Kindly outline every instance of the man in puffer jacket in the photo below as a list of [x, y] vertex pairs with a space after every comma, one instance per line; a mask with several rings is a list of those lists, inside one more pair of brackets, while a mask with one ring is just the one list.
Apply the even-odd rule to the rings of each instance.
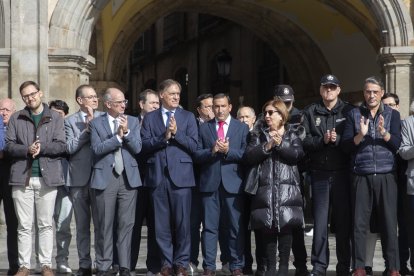
[[339, 80], [333, 75], [326, 75], [321, 78], [320, 89], [321, 101], [312, 104], [304, 110], [304, 125], [306, 132], [306, 136], [303, 142], [304, 148], [310, 159], [309, 165], [311, 174], [311, 183], [313, 202], [314, 230], [311, 259], [313, 267], [312, 274], [316, 276], [325, 275], [329, 262], [328, 229], [330, 208], [331, 206], [331, 229], [334, 225], [336, 236], [336, 253], [338, 261], [336, 268], [337, 275], [343, 276], [349, 274], [351, 255], [350, 243], [351, 227], [351, 208], [348, 163], [348, 156], [342, 152], [339, 145], [344, 127], [346, 114], [354, 107], [338, 98], [341, 89]]
[[353, 232], [355, 276], [365, 276], [366, 233], [370, 228], [370, 221], [373, 209], [376, 210], [375, 218], [379, 226], [388, 275], [395, 276], [399, 275], [399, 260], [397, 230], [397, 205], [396, 154], [401, 142], [401, 125], [399, 112], [382, 103], [381, 99], [384, 94], [384, 87], [381, 81], [375, 77], [365, 79], [364, 90], [364, 97], [365, 101], [360, 107], [352, 109], [347, 118], [342, 142], [344, 149], [352, 154], [351, 164], [352, 174], [352, 198], [354, 226]]

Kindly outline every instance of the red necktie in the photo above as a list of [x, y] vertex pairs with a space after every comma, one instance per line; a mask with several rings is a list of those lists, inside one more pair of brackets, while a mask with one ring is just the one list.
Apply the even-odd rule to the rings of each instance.
[[224, 132], [224, 127], [223, 127], [225, 123], [224, 121], [219, 121], [218, 123], [219, 125], [217, 134], [219, 139], [223, 140], [225, 139]]

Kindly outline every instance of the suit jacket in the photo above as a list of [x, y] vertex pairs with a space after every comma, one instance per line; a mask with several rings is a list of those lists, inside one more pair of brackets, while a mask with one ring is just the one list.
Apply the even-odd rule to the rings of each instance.
[[[81, 187], [89, 184], [92, 168], [92, 160], [93, 153], [90, 146], [90, 132], [87, 131], [81, 111], [79, 111], [67, 117], [64, 122], [66, 137], [66, 148], [69, 158], [66, 185], [74, 187]], [[94, 118], [101, 116], [106, 113], [99, 111], [94, 111]]]
[[228, 193], [237, 194], [242, 193], [242, 179], [243, 173], [242, 158], [247, 145], [247, 137], [249, 130], [247, 125], [233, 118], [231, 118], [226, 136], [229, 140], [229, 150], [227, 154], [217, 153], [212, 156], [212, 149], [217, 139], [218, 139], [215, 119], [211, 120], [206, 123], [200, 125], [197, 152], [196, 150], [195, 157], [196, 161], [201, 164], [200, 173], [200, 192], [212, 192], [217, 191], [221, 182]]
[[140, 128], [139, 123], [136, 117], [127, 116], [129, 132], [128, 136], [124, 136], [122, 144], [119, 142], [117, 137], [113, 133], [108, 121], [107, 112], [105, 114], [92, 120], [90, 123], [91, 137], [91, 146], [94, 159], [91, 180], [91, 188], [103, 190], [108, 186], [108, 179], [111, 179], [113, 172], [115, 161], [115, 152], [121, 147], [125, 171], [130, 187], [137, 187], [142, 186], [137, 162], [135, 156], [141, 151], [142, 145], [140, 135]]
[[150, 187], [156, 187], [165, 180], [167, 170], [174, 185], [178, 187], [190, 187], [195, 186], [193, 163], [191, 155], [197, 148], [197, 141], [198, 131], [196, 121], [194, 115], [190, 112], [177, 107], [174, 114], [177, 124], [177, 132], [174, 138], [167, 141], [165, 139], [166, 128], [162, 116], [161, 108], [146, 114], [143, 120], [141, 134], [142, 136], [143, 150], [148, 156], [144, 185]]

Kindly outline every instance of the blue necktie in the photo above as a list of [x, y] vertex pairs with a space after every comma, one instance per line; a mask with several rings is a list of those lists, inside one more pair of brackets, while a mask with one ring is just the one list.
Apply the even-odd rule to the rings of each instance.
[[168, 111], [166, 113], [167, 117], [166, 124], [166, 128], [168, 128], [171, 116], [173, 113], [174, 112]]

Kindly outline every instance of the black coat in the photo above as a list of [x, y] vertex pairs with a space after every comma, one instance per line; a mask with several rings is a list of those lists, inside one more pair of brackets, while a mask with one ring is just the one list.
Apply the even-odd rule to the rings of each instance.
[[269, 152], [264, 150], [264, 146], [268, 139], [268, 129], [260, 127], [264, 124], [258, 123], [254, 131], [250, 134], [249, 143], [245, 155], [246, 161], [249, 165], [254, 166], [260, 164], [258, 187], [256, 194], [252, 196], [250, 219], [250, 223], [251, 229], [269, 228], [275, 228], [279, 231], [283, 231], [288, 229], [293, 226], [303, 226], [304, 222], [303, 213], [303, 203], [299, 184], [300, 180], [297, 165], [298, 161], [303, 157], [304, 153], [301, 140], [293, 129], [288, 129], [283, 136], [282, 143]]

